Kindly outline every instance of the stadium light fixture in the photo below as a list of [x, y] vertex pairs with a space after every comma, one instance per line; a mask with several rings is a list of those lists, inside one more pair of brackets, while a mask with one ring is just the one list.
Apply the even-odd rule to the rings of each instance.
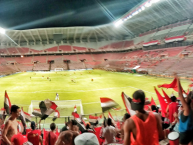
[[115, 27], [116, 27], [120, 26], [123, 22], [123, 20], [120, 20], [115, 23]]
[[6, 30], [5, 29], [0, 27], [0, 32], [1, 34], [5, 34]]
[[141, 7], [142, 11], [145, 10], [145, 7], [143, 6]]
[[150, 7], [152, 4], [151, 0], [149, 3], [148, 1], [145, 5], [145, 7]]
[[21, 59], [22, 58], [25, 56], [21, 55]]

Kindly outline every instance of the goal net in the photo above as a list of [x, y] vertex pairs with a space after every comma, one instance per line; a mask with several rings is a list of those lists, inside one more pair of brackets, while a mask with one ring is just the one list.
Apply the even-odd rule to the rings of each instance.
[[[72, 112], [74, 111], [74, 106], [76, 106], [77, 110], [78, 113], [82, 115], [84, 115], [83, 107], [82, 104], [81, 100], [63, 100], [59, 101], [52, 101], [58, 106], [57, 109], [59, 111], [60, 115], [60, 117], [65, 117], [72, 116]], [[33, 110], [35, 109], [39, 109], [39, 103], [42, 101], [36, 100], [32, 100], [28, 110], [28, 113], [32, 115]], [[52, 114], [51, 117], [53, 116]]]
[[54, 71], [63, 71], [63, 68], [55, 68]]

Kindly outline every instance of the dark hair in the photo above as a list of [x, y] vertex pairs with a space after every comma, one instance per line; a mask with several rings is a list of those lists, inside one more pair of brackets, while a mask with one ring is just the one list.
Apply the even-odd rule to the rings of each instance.
[[104, 127], [106, 127], [106, 119], [104, 119], [103, 124]]
[[107, 120], [107, 124], [108, 126], [112, 125], [112, 121], [111, 118], [108, 118]]
[[172, 96], [171, 99], [172, 102], [176, 102], [177, 98], [174, 96]]
[[71, 120], [72, 124], [73, 125], [77, 125], [77, 122], [75, 120]]
[[155, 105], [151, 105], [151, 110], [154, 111], [155, 110], [158, 114], [158, 109]]
[[11, 108], [11, 114], [12, 112], [16, 113], [17, 111], [17, 109], [21, 108], [16, 105], [12, 105]]
[[51, 123], [50, 126], [50, 128], [53, 132], [56, 128], [56, 124], [55, 123]]
[[86, 124], [86, 129], [90, 129], [90, 125], [88, 124]]
[[35, 128], [36, 126], [34, 121], [32, 121], [31, 124], [31, 129], [34, 130], [35, 130]]
[[124, 115], [124, 119], [126, 120], [130, 118], [131, 117], [130, 114], [126, 113]]
[[187, 97], [191, 99], [193, 99], [193, 91], [190, 91]]

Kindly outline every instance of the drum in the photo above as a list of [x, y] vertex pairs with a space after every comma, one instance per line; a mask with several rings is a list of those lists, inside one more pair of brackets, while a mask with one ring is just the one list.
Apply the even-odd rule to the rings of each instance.
[[177, 132], [172, 132], [168, 134], [168, 137], [170, 145], [179, 145], [179, 133]]

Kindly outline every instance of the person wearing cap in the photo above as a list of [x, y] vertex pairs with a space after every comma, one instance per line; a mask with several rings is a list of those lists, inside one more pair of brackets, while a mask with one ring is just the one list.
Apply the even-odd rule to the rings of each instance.
[[45, 145], [55, 145], [56, 142], [58, 137], [55, 133], [56, 128], [56, 124], [55, 123], [51, 123], [50, 126], [51, 131], [46, 135]]
[[95, 134], [91, 133], [84, 133], [82, 134], [77, 136], [74, 141], [75, 145], [99, 145], [98, 139], [97, 138]]
[[175, 119], [173, 115], [174, 113], [178, 113], [178, 103], [176, 103], [177, 99], [175, 96], [172, 96], [171, 99], [172, 102], [168, 105], [166, 111], [169, 116], [170, 123], [172, 123]]
[[193, 136], [193, 108], [191, 106], [193, 103], [193, 90], [192, 92], [191, 90], [186, 98], [183, 97], [182, 89], [179, 78], [177, 76], [177, 82], [178, 88], [179, 98], [182, 104], [183, 108], [183, 110], [180, 115], [179, 126], [180, 137], [179, 140], [180, 144], [183, 145], [193, 144], [193, 139], [192, 134]]
[[35, 130], [36, 126], [35, 122], [33, 120], [31, 123], [31, 128], [32, 130], [27, 134], [27, 138], [29, 142], [30, 142], [34, 145], [39, 145], [39, 144], [43, 145], [43, 143], [42, 138], [40, 134], [41, 134], [40, 130]]
[[2, 133], [2, 142], [5, 144], [11, 145], [12, 144], [11, 141], [12, 136], [13, 136], [18, 133], [17, 129], [18, 125], [17, 119], [20, 115], [19, 108], [17, 105], [12, 105], [11, 108], [11, 115], [6, 122]]
[[161, 117], [160, 115], [154, 112], [148, 112], [144, 110], [145, 98], [145, 94], [142, 90], [138, 90], [134, 92], [133, 95], [132, 104], [131, 102], [132, 109], [136, 111], [136, 114], [132, 116], [130, 117], [132, 118], [127, 119], [124, 125], [124, 145], [139, 145], [137, 144], [144, 145], [159, 145], [159, 138], [162, 139], [164, 138], [164, 135], [162, 130]]
[[75, 131], [68, 130], [66, 131], [61, 132], [58, 138], [58, 140], [57, 140], [55, 145], [74, 145], [74, 141], [75, 137], [79, 135], [80, 134]]

